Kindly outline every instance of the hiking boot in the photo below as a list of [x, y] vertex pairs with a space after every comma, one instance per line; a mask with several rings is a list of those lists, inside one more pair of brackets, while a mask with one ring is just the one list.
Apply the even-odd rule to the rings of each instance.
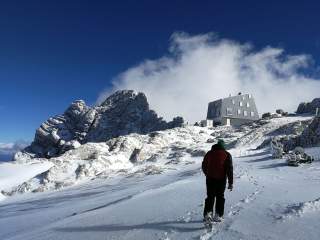
[[213, 220], [213, 216], [212, 218], [213, 214], [214, 213], [210, 212], [208, 213], [204, 216], [204, 217], [203, 221], [206, 222], [212, 222]]
[[223, 220], [223, 216], [220, 216], [217, 214], [216, 213], [213, 219], [214, 222], [222, 222]]

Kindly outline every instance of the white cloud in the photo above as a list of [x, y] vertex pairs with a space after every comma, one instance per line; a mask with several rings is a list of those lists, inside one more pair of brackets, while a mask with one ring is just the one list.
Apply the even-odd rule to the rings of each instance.
[[113, 80], [113, 88], [106, 91], [99, 96], [100, 100], [112, 92], [119, 89], [131, 89], [143, 92], [147, 95], [151, 107], [168, 120], [179, 114], [191, 122], [206, 118], [207, 105], [210, 101], [240, 92], [253, 94], [260, 113], [268, 111], [273, 111], [277, 108], [282, 108], [288, 111], [295, 111], [299, 103], [303, 101], [309, 101], [316, 97], [319, 97], [320, 81], [307, 77], [300, 72], [301, 68], [309, 67], [310, 57], [306, 55], [286, 55], [283, 49], [268, 47], [258, 51], [248, 44], [241, 44], [237, 42], [218, 38], [211, 34], [191, 36], [184, 33], [176, 33], [172, 35], [168, 55], [155, 60], [146, 60], [122, 73]]
[[7, 155], [11, 155], [15, 153], [16, 152], [21, 150], [29, 145], [29, 142], [24, 141], [20, 140], [19, 141], [12, 143], [1, 143], [0, 141], [0, 154]]

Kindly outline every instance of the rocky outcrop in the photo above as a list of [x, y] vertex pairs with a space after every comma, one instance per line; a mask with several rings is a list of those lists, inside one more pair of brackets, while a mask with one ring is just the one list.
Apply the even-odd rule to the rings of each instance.
[[146, 96], [142, 93], [136, 93], [133, 91], [118, 91], [109, 97], [99, 106], [95, 109], [98, 113], [96, 118], [91, 128], [86, 137], [86, 142], [99, 142], [108, 140], [112, 138], [133, 133], [145, 134], [154, 131], [163, 130], [180, 126], [183, 124], [183, 119], [179, 117], [168, 123], [161, 118], [152, 110], [150, 110]]
[[276, 113], [282, 116], [287, 116], [288, 114], [288, 112], [286, 112], [282, 109], [278, 109], [277, 108]]
[[[31, 156], [49, 158], [60, 155], [69, 150], [74, 149], [87, 142], [103, 142], [116, 137], [130, 134], [131, 133], [145, 134], [154, 131], [163, 130], [183, 126], [183, 119], [180, 117], [175, 118], [170, 122], [166, 122], [161, 118], [152, 110], [150, 110], [146, 96], [142, 93], [137, 93], [131, 90], [125, 90], [116, 92], [110, 96], [100, 105], [92, 108], [86, 105], [83, 100], [78, 100], [72, 103], [64, 113], [50, 118], [37, 129], [34, 140], [31, 145], [24, 150], [24, 152], [34, 154]], [[15, 155], [15, 161], [21, 156], [21, 152]]]
[[316, 108], [320, 108], [320, 98], [316, 98], [311, 101], [313, 102], [301, 103], [300, 103], [296, 112], [298, 114], [307, 114], [305, 113], [314, 114], [316, 113]]
[[284, 151], [288, 152], [289, 151], [297, 147], [306, 147], [319, 146], [320, 144], [320, 117], [315, 117], [305, 130], [299, 135], [295, 137], [289, 138], [285, 138], [281, 140], [283, 144]]
[[78, 100], [73, 102], [64, 113], [64, 114], [49, 118], [48, 120], [41, 124], [41, 125], [36, 131], [34, 140], [31, 145], [25, 150], [36, 154], [36, 155], [40, 157], [50, 157], [55, 156], [64, 152], [68, 150], [73, 149], [79, 146], [83, 141], [95, 118], [96, 114], [96, 110], [87, 106], [84, 101]]
[[262, 119], [267, 119], [271, 118], [272, 114], [269, 112], [264, 113], [262, 115]]
[[305, 129], [299, 138], [300, 145], [304, 147], [307, 146], [316, 146], [320, 144], [320, 117], [315, 117], [308, 127]]

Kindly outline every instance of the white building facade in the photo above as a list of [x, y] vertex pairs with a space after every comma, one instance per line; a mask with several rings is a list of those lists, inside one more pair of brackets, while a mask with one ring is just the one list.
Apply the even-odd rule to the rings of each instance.
[[258, 120], [259, 116], [257, 108], [254, 99], [251, 94], [241, 94], [234, 96], [232, 96], [214, 101], [209, 103], [208, 106], [207, 119], [212, 120], [214, 124], [229, 125], [237, 126], [245, 123]]

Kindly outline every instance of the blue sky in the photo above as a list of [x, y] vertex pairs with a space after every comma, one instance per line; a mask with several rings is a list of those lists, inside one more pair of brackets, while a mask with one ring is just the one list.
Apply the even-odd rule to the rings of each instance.
[[224, 38], [232, 39], [241, 43], [251, 43], [257, 50], [269, 45], [282, 48], [289, 54], [303, 54], [312, 55], [313, 60], [312, 67], [307, 70], [306, 75], [318, 75], [318, 67], [320, 59], [320, 33], [319, 29], [320, 15], [320, 4], [315, 1], [184, 1], [171, 0], [167, 1], [92, 1], [67, 1], [1, 1], [0, 9], [0, 142], [11, 142], [19, 139], [32, 140], [36, 128], [50, 116], [63, 112], [74, 99], [83, 99], [92, 105], [102, 91], [111, 87], [111, 80], [120, 73], [146, 59], [155, 59], [167, 54], [170, 38], [174, 32], [181, 31], [194, 35], [214, 32]]

